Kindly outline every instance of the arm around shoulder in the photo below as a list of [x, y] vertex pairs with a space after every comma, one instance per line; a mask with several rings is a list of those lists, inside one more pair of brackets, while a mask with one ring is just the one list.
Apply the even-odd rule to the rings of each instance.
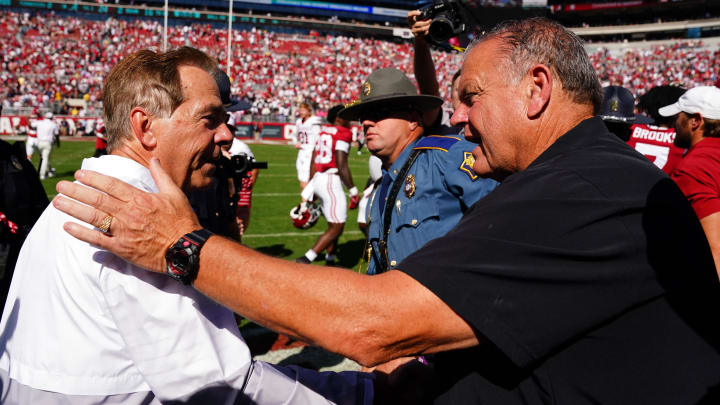
[[403, 272], [393, 271], [377, 276], [367, 276], [341, 269], [302, 265], [267, 256], [222, 238], [214, 237], [209, 239], [201, 253], [200, 270], [194, 287], [227, 307], [267, 327], [350, 358], [364, 365], [377, 365], [398, 357], [473, 346], [479, 342], [470, 326], [428, 289]]

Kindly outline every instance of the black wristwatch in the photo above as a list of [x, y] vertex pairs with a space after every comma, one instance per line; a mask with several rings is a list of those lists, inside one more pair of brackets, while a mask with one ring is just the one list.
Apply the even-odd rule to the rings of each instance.
[[165, 256], [166, 260], [166, 271], [168, 275], [186, 285], [191, 284], [197, 276], [199, 267], [199, 258], [200, 250], [207, 240], [213, 233], [205, 229], [201, 229], [186, 234], [168, 249]]

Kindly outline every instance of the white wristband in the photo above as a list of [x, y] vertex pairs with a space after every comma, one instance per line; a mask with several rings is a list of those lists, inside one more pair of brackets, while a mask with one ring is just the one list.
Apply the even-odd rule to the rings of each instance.
[[352, 197], [358, 195], [358, 191], [357, 187], [352, 187], [349, 191], [349, 195]]

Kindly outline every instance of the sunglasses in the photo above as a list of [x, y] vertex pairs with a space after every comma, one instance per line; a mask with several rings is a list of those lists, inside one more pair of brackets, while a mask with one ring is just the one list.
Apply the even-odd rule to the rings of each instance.
[[361, 123], [366, 120], [377, 122], [387, 118], [405, 114], [415, 110], [415, 109], [409, 106], [380, 106], [382, 107], [368, 108], [366, 109], [359, 114], [358, 119]]

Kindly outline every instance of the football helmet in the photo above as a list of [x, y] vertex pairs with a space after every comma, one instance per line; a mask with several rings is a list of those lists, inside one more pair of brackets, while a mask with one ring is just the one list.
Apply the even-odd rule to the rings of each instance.
[[308, 229], [316, 224], [320, 216], [320, 210], [314, 205], [303, 202], [292, 208], [290, 212], [290, 217], [295, 228], [302, 229]]

